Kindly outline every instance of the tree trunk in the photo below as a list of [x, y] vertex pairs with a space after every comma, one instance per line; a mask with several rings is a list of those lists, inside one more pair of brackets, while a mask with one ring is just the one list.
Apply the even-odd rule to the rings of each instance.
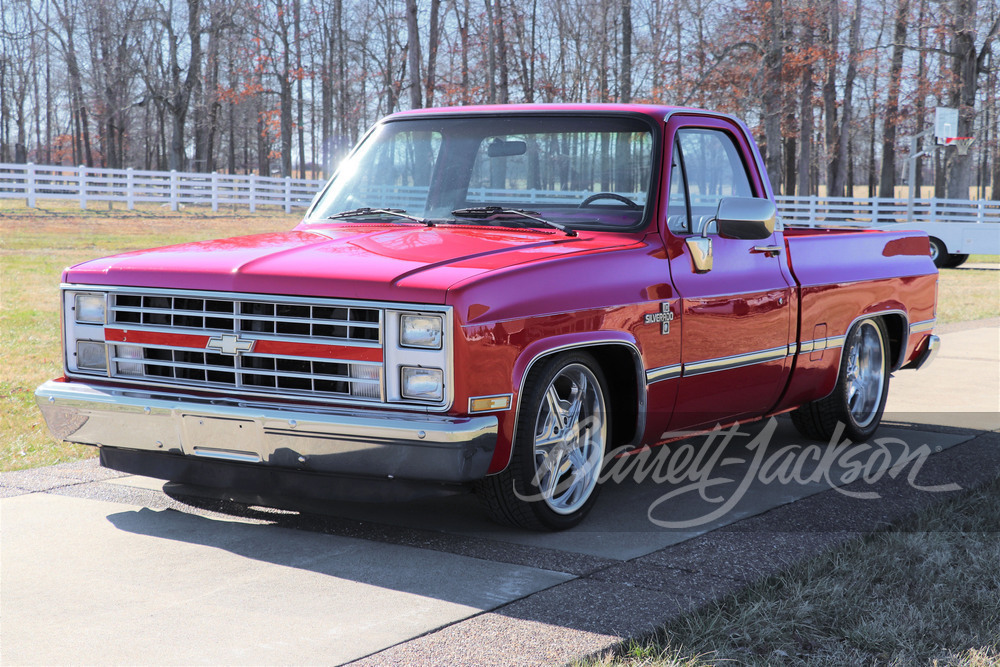
[[410, 105], [412, 109], [422, 108], [421, 73], [421, 67], [422, 57], [419, 38], [418, 21], [416, 0], [406, 0], [407, 51], [408, 55]]
[[622, 52], [619, 101], [623, 103], [630, 103], [632, 99], [632, 37], [631, 0], [622, 0]]
[[297, 111], [298, 155], [301, 179], [307, 178], [306, 169], [304, 124], [304, 94], [303, 90], [304, 68], [302, 56], [302, 46], [303, 38], [301, 30], [301, 0], [294, 0], [293, 20], [294, 24], [294, 38], [296, 51], [297, 87]]
[[496, 43], [496, 21], [494, 15], [493, 4], [493, 0], [484, 0], [486, 12], [487, 28], [487, 42], [486, 46], [487, 54], [488, 103], [495, 104], [497, 100], [496, 82], [497, 68], [496, 51], [495, 47]]
[[441, 0], [431, 0], [430, 19], [428, 42], [428, 58], [424, 88], [425, 92], [425, 102], [427, 107], [433, 107], [435, 90], [437, 85], [436, 78], [437, 58], [440, 40], [440, 19], [439, 19]]
[[257, 110], [257, 146], [258, 172], [260, 176], [270, 176], [270, 146], [268, 130], [264, 122], [264, 116], [263, 112], [258, 103]]
[[[281, 177], [292, 176], [293, 126], [293, 109], [292, 56], [291, 39], [287, 17], [288, 9], [285, 4], [285, 0], [277, 0], [278, 36], [281, 49], [281, 68], [276, 72], [279, 100], [279, 119], [281, 150]], [[298, 0], [289, 0], [294, 3]]]
[[[957, 131], [959, 136], [973, 136], [975, 124], [975, 104], [980, 74], [985, 70], [985, 62], [991, 42], [1000, 30], [1000, 17], [995, 18], [981, 52], [977, 53], [975, 42], [976, 32], [977, 0], [953, 0], [954, 27], [949, 50], [951, 54], [951, 68], [954, 82], [949, 95], [950, 106], [959, 108], [959, 118]], [[948, 149], [945, 165], [948, 198], [969, 199], [973, 176], [974, 152], [970, 151], [961, 156], [956, 149]]]
[[[928, 92], [927, 67], [927, 38], [928, 34], [927, 17], [927, 0], [920, 0], [918, 19], [918, 54], [917, 87], [915, 106], [915, 114], [916, 122], [915, 133], [920, 133], [928, 129], [927, 124], [927, 114], [926, 99]], [[921, 191], [923, 180], [923, 155], [917, 159], [917, 166], [914, 172], [914, 183], [907, 183], [917, 198], [921, 197]]]
[[[202, 58], [200, 14], [202, 9], [201, 0], [186, 0], [188, 9], [187, 33], [189, 42], [189, 66], [182, 82], [179, 75], [183, 70], [179, 62], [178, 45], [172, 39], [170, 47], [170, 64], [172, 83], [172, 92], [167, 101], [167, 111], [171, 116], [171, 134], [169, 157], [169, 169], [180, 171], [184, 169], [185, 155], [185, 123], [194, 86], [201, 76], [201, 62]], [[168, 16], [164, 20], [168, 22], [173, 18]]]
[[853, 196], [853, 169], [848, 173], [851, 158], [850, 143], [850, 132], [853, 119], [853, 93], [857, 71], [857, 63], [859, 58], [861, 17], [862, 5], [861, 0], [856, 0], [853, 13], [849, 39], [848, 64], [845, 79], [840, 128], [838, 135], [837, 158], [837, 168], [833, 183], [832, 190], [839, 195]]
[[[813, 102], [814, 84], [813, 78], [814, 68], [808, 54], [812, 52], [814, 43], [814, 30], [807, 17], [804, 27], [804, 33], [802, 41], [802, 49], [806, 54], [807, 60], [803, 67], [800, 91], [799, 133], [798, 140], [800, 144], [798, 163], [798, 196], [807, 196], [813, 194], [810, 182], [814, 120]], [[813, 2], [809, 2], [809, 10], [813, 8]]]
[[[876, 136], [876, 121], [877, 115], [873, 108], [870, 121], [869, 136], [869, 155], [867, 163], [867, 173], [868, 197], [875, 197], [877, 193], [876, 184], [875, 154]], [[877, 78], [877, 66], [876, 68], [876, 80]], [[872, 105], [874, 108], [874, 101]]]
[[909, 0], [899, 0], [896, 11], [893, 44], [886, 109], [883, 120], [884, 124], [881, 173], [879, 187], [879, 197], [895, 198], [896, 149], [897, 129], [899, 121], [899, 97], [902, 73], [903, 51], [905, 47], [909, 9]]
[[989, 81], [987, 89], [990, 93], [986, 99], [990, 99], [993, 118], [993, 139], [991, 153], [992, 171], [990, 175], [989, 182], [991, 189], [990, 199], [995, 200], [1000, 199], [1000, 133], [997, 129], [997, 124], [1000, 119], [1000, 104], [998, 104], [998, 96], [1000, 96], [1000, 77], [995, 66], [989, 73]]
[[796, 137], [789, 137], [784, 140], [785, 177], [787, 185], [787, 188], [784, 193], [789, 196], [794, 196], [796, 193], [795, 189], [796, 183]]
[[840, 20], [840, 0], [827, 0], [828, 15], [825, 25], [826, 37], [824, 47], [827, 69], [823, 90], [825, 134], [825, 145], [827, 157], [826, 183], [828, 196], [840, 196], [842, 192], [836, 191], [834, 187], [839, 166], [837, 115], [837, 92], [836, 85], [839, 48]]
[[464, 0], [464, 22], [459, 15], [459, 3], [455, 2], [456, 21], [458, 25], [461, 48], [461, 104], [471, 104], [469, 73], [470, 75], [469, 54], [470, 45], [469, 40], [469, 17], [470, 11], [469, 0]]
[[507, 48], [503, 12], [503, 6], [500, 0], [495, 0], [495, 17], [496, 23], [497, 55], [499, 70], [499, 103], [506, 104], [510, 102], [509, 91], [509, 74]]
[[[781, 115], [783, 111], [782, 99], [783, 53], [784, 49], [782, 0], [772, 0], [766, 18], [767, 47], [764, 56], [764, 120], [765, 138], [764, 153], [765, 165], [775, 194], [781, 193], [783, 188]], [[679, 49], [676, 55], [679, 61], [681, 55]]]
[[72, 97], [75, 101], [75, 105], [73, 109], [77, 131], [77, 140], [80, 150], [75, 161], [79, 164], [81, 160], [86, 166], [93, 166], [89, 127], [88, 113], [82, 85], [82, 77], [76, 52], [74, 36], [75, 31], [74, 20], [70, 7], [70, 0], [64, 0], [64, 6], [55, 5], [66, 36], [63, 42], [67, 69]]

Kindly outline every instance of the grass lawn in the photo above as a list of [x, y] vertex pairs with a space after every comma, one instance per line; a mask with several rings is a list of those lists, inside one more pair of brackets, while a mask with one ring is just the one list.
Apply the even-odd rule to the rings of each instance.
[[1000, 479], [931, 508], [890, 529], [851, 542], [831, 552], [820, 555], [675, 620], [647, 641], [634, 641], [621, 648], [616, 655], [585, 665], [634, 665], [671, 667], [725, 664], [754, 665], [808, 664], [827, 665], [960, 665], [978, 667], [1000, 663]]
[[187, 209], [176, 214], [155, 206], [133, 212], [92, 209], [84, 212], [65, 204], [34, 210], [0, 199], [0, 332], [0, 405], [3, 409], [0, 424], [0, 471], [37, 467], [95, 455], [96, 449], [56, 441], [50, 435], [35, 404], [33, 390], [44, 381], [61, 375], [59, 288], [63, 268], [82, 261], [121, 252], [188, 241], [289, 229], [299, 221], [301, 213], [287, 215], [276, 210], [254, 213], [212, 213], [210, 208]]
[[955, 269], [944, 269], [940, 270], [938, 305], [938, 320], [940, 324], [992, 318], [1000, 316], [1000, 257], [980, 255], [970, 257], [970, 263], [976, 258], [974, 263], [994, 265], [996, 269], [978, 269], [963, 267]]

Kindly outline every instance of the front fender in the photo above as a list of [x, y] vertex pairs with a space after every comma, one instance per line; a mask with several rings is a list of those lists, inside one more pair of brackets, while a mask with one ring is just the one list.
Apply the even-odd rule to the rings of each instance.
[[[640, 349], [635, 338], [626, 332], [614, 331], [594, 331], [559, 335], [535, 341], [525, 347], [517, 358], [512, 368], [511, 384], [515, 399], [514, 410], [505, 414], [502, 432], [510, 434], [510, 438], [502, 438], [497, 444], [488, 472], [490, 474], [501, 472], [509, 464], [514, 445], [517, 421], [521, 410], [522, 388], [533, 367], [545, 358], [562, 352], [608, 346], [620, 346], [628, 350], [635, 366], [636, 386], [638, 406], [638, 419], [644, 422], [646, 401], [644, 368]], [[644, 424], [639, 423], [636, 430], [637, 435], [641, 436]]]

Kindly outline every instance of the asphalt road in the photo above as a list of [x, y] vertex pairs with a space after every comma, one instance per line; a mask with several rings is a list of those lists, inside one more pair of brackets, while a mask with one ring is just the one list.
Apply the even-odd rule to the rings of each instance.
[[[471, 495], [393, 505], [316, 505], [294, 512], [164, 494], [162, 482], [103, 470], [90, 461], [0, 475], [0, 661], [4, 664], [392, 664], [559, 664], [615, 645], [719, 596], [957, 492], [929, 489], [967, 488], [1000, 477], [1000, 321], [945, 327], [942, 352], [932, 366], [919, 372], [898, 372], [892, 382], [885, 428], [854, 460], [865, 464], [862, 477], [852, 482], [850, 462], [826, 466], [803, 455], [805, 445], [785, 419], [744, 429], [721, 451], [715, 467], [697, 478], [712, 484], [662, 483], [652, 473], [638, 483], [634, 474], [604, 486], [597, 509], [580, 528], [557, 534], [525, 533], [490, 525]], [[711, 449], [717, 445], [700, 438], [691, 444]], [[906, 478], [920, 460], [913, 482]]]

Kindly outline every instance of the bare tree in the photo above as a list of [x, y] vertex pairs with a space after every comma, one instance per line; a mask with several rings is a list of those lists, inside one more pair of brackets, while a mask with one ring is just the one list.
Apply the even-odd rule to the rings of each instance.
[[902, 74], [904, 48], [906, 43], [907, 25], [909, 18], [909, 0], [898, 0], [894, 22], [894, 33], [890, 68], [888, 74], [888, 89], [884, 120], [882, 151], [882, 161], [879, 186], [879, 196], [890, 198], [895, 196], [896, 150], [897, 128], [900, 120], [899, 113], [899, 98]]
[[410, 105], [412, 109], [422, 108], [422, 88], [421, 65], [422, 58], [420, 46], [416, 0], [406, 0], [407, 50], [408, 54]]
[[[949, 93], [949, 105], [959, 109], [958, 134], [962, 136], [972, 136], [975, 120], [975, 102], [981, 76], [986, 72], [986, 61], [992, 43], [1000, 31], [1000, 13], [993, 17], [982, 46], [977, 49], [976, 38], [977, 0], [953, 0], [952, 33], [949, 47], [952, 83]], [[945, 164], [948, 198], [969, 199], [972, 182], [974, 153], [970, 152], [961, 156], [956, 149], [948, 152]]]
[[767, 42], [763, 63], [765, 87], [764, 94], [765, 164], [773, 187], [776, 193], [781, 192], [783, 183], [782, 156], [781, 152], [782, 142], [781, 120], [784, 110], [782, 88], [784, 41], [783, 37], [784, 31], [783, 0], [771, 0], [767, 7], [765, 17], [765, 35]]
[[801, 27], [802, 33], [800, 43], [805, 54], [801, 75], [801, 84], [799, 96], [799, 155], [797, 168], [798, 174], [798, 195], [803, 196], [813, 194], [810, 177], [811, 175], [814, 122], [813, 96], [815, 87], [813, 62], [814, 58], [813, 49], [815, 36], [814, 21], [815, 0], [807, 0]]
[[153, 0], [146, 8], [145, 18], [149, 26], [158, 28], [158, 32], [152, 34], [145, 55], [143, 74], [150, 97], [163, 108], [170, 121], [170, 136], [168, 156], [169, 169], [184, 170], [186, 159], [186, 123], [193, 91], [200, 78], [202, 62], [201, 25], [202, 0], [185, 0], [183, 5], [176, 5], [174, 0]]
[[[834, 163], [836, 167], [832, 177], [828, 184], [828, 189], [833, 196], [843, 195], [848, 184], [853, 185], [852, 179], [847, 178], [850, 165], [849, 147], [851, 130], [853, 119], [853, 94], [857, 70], [860, 46], [861, 13], [862, 5], [861, 0], [855, 0], [851, 23], [847, 61], [847, 69], [845, 77], [840, 127], [837, 133], [837, 145]], [[853, 192], [846, 192], [850, 197]]]

